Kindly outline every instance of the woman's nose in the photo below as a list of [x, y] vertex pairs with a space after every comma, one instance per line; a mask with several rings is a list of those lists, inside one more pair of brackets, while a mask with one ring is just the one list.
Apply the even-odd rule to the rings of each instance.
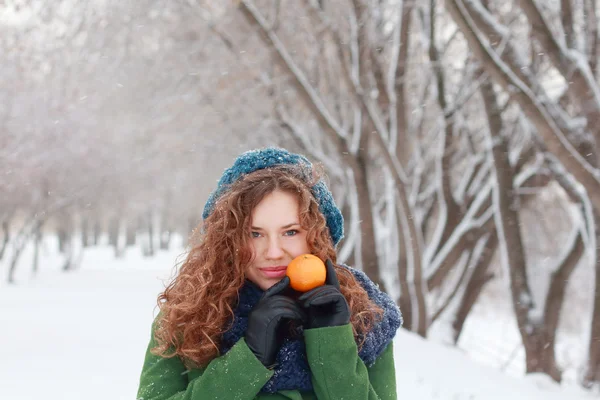
[[284, 252], [277, 238], [274, 238], [269, 240], [267, 249], [266, 250], [266, 258], [271, 259], [278, 259], [283, 257], [284, 253]]

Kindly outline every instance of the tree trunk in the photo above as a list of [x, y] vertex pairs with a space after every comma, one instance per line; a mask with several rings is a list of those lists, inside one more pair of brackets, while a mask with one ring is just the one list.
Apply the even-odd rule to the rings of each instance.
[[[548, 58], [569, 84], [565, 87], [570, 93], [572, 99], [579, 104], [581, 110], [588, 122], [587, 126], [594, 138], [596, 143], [600, 143], [600, 90], [588, 63], [578, 62], [576, 58], [569, 55], [568, 50], [553, 33], [547, 20], [534, 0], [519, 0], [518, 3], [532, 26], [531, 33], [541, 46]], [[570, 2], [562, 0], [562, 4]]]
[[14, 250], [12, 255], [12, 259], [9, 268], [8, 279], [8, 283], [11, 284], [15, 283], [14, 275], [15, 275], [18, 263], [24, 249], [29, 240], [30, 236], [23, 228], [22, 231], [15, 237], [14, 244]]
[[119, 218], [115, 217], [110, 218], [109, 227], [109, 232], [108, 230], [109, 238], [109, 245], [115, 247], [115, 249], [118, 249], [119, 239]]
[[93, 235], [93, 244], [94, 246], [98, 246], [100, 241], [100, 238], [102, 233], [102, 229], [101, 224], [99, 220], [96, 220], [95, 224], [94, 222]]
[[411, 284], [409, 281], [409, 258], [416, 256], [413, 254], [409, 254], [412, 250], [408, 244], [409, 237], [408, 226], [409, 222], [405, 219], [407, 214], [402, 208], [400, 202], [397, 202], [397, 208], [396, 215], [397, 221], [396, 225], [398, 230], [399, 242], [399, 254], [398, 269], [400, 288], [400, 296], [398, 300], [398, 304], [403, 316], [403, 327], [411, 331], [417, 329], [413, 325], [413, 301], [414, 293], [411, 289]]
[[42, 239], [42, 230], [43, 222], [39, 221], [34, 229], [33, 236], [34, 234], [34, 252], [32, 270], [32, 275], [34, 276], [38, 274], [39, 268], [39, 252]]
[[[453, 211], [457, 211], [458, 207], [452, 195], [449, 176], [451, 172], [451, 153], [453, 146], [453, 134], [454, 126], [453, 119], [447, 117], [445, 113], [448, 108], [445, 91], [445, 79], [436, 43], [436, 31], [435, 6], [436, 0], [430, 0], [430, 22], [429, 45], [428, 53], [431, 63], [436, 81], [436, 88], [437, 100], [440, 111], [444, 118], [443, 122], [444, 132], [442, 137], [440, 162], [438, 166], [439, 177], [441, 178], [440, 187], [441, 191], [439, 194], [443, 199], [442, 205], [447, 207], [448, 211], [447, 216], [444, 216], [445, 219], [451, 217]], [[446, 242], [452, 229], [448, 229], [448, 224], [446, 224], [441, 242]], [[460, 220], [460, 216], [456, 219]]]
[[591, 199], [596, 208], [600, 209], [600, 181], [596, 175], [597, 173], [584, 158], [580, 156], [566, 138], [564, 134], [540, 101], [536, 99], [534, 92], [518, 78], [516, 72], [506, 65], [482, 38], [465, 8], [462, 0], [452, 0], [446, 2], [446, 8], [456, 22], [476, 57], [480, 60], [483, 68], [499, 84], [505, 89], [520, 106], [523, 112], [535, 127], [546, 147], [583, 186], [587, 189]]
[[[481, 91], [488, 119], [496, 179], [497, 184], [494, 190], [494, 203], [497, 207], [496, 216], [496, 224], [503, 254], [503, 259], [509, 270], [512, 300], [518, 326], [524, 347], [526, 359], [526, 373], [533, 373], [539, 372], [547, 374], [556, 381], [560, 381], [561, 374], [555, 361], [553, 343], [548, 342], [548, 335], [546, 323], [543, 317], [541, 321], [532, 321], [531, 315], [536, 312], [531, 290], [529, 287], [525, 254], [520, 227], [520, 220], [518, 212], [518, 197], [513, 188], [514, 171], [508, 159], [509, 151], [507, 138], [502, 135], [502, 120], [491, 82], [484, 82], [481, 87]], [[547, 348], [550, 343], [553, 349]]]
[[[357, 162], [355, 168], [352, 168], [357, 192], [358, 210], [360, 225], [359, 230], [361, 246], [361, 255], [362, 269], [374, 283], [384, 289], [385, 287], [381, 279], [380, 275], [376, 244], [372, 203], [369, 192], [367, 164], [368, 150], [367, 135], [363, 133], [361, 137], [361, 144], [356, 156]], [[364, 129], [368, 129], [368, 122]]]
[[[354, 223], [353, 218], [351, 207], [351, 201], [345, 201], [341, 209], [341, 212], [344, 218], [344, 232], [349, 233], [353, 227], [350, 225]], [[348, 256], [343, 260], [338, 259], [338, 262], [343, 262], [348, 265], [356, 265], [356, 254], [357, 250], [356, 248], [356, 244], [353, 244], [353, 248], [349, 252]], [[345, 246], [347, 243], [345, 241]]]
[[598, 78], [598, 51], [599, 45], [598, 28], [596, 6], [596, 0], [584, 0], [584, 13], [586, 20], [585, 24], [584, 24], [586, 36], [586, 54], [589, 61], [590, 68], [594, 77]]
[[67, 255], [66, 253], [65, 259], [63, 263], [62, 270], [64, 272], [68, 272], [74, 269], [74, 266], [72, 261], [73, 259], [73, 251], [72, 246], [68, 246]]
[[148, 241], [147, 246], [148, 244], [147, 250], [145, 255], [148, 257], [152, 257], [155, 255], [154, 238], [154, 231], [153, 216], [152, 212], [148, 212], [147, 219], [147, 223]]
[[4, 220], [2, 223], [3, 237], [2, 247], [0, 249], [0, 261], [2, 260], [10, 240], [10, 225], [8, 220]]
[[[404, 230], [404, 241], [402, 246], [406, 249], [406, 253], [408, 257], [408, 269], [413, 271], [413, 282], [408, 282], [413, 298], [411, 301], [416, 301], [416, 309], [412, 309], [413, 313], [411, 317], [412, 326], [411, 330], [425, 338], [429, 325], [429, 319], [426, 299], [427, 289], [425, 280], [423, 276], [422, 259], [421, 251], [422, 245], [419, 239], [419, 234], [417, 231], [416, 218], [412, 213], [405, 189], [402, 185], [397, 188], [398, 201], [401, 208], [403, 225], [399, 228]], [[400, 269], [399, 274], [404, 273]]]
[[[476, 226], [472, 225], [461, 231], [461, 230], [454, 229], [451, 236], [460, 235], [456, 240], [452, 240], [445, 242], [439, 242], [443, 245], [438, 252], [431, 257], [430, 264], [433, 260], [433, 272], [428, 276], [427, 283], [429, 289], [432, 290], [442, 285], [446, 278], [449, 274], [460, 258], [462, 253], [475, 243], [469, 237], [473, 231], [477, 230]], [[483, 188], [487, 191], [477, 194], [486, 196], [478, 203], [468, 207], [478, 207], [472, 210], [475, 218], [481, 218], [482, 215], [487, 212], [492, 205], [492, 196], [490, 188]], [[439, 257], [439, 253], [444, 256], [438, 264], [433, 257]], [[453, 246], [448, 249], [444, 248], [448, 246]], [[465, 218], [470, 211], [465, 214]], [[459, 229], [460, 223], [457, 227]]]
[[552, 275], [550, 285], [546, 297], [544, 313], [544, 339], [543, 346], [540, 350], [543, 354], [543, 359], [547, 362], [542, 371], [548, 374], [557, 381], [561, 381], [561, 371], [559, 370], [555, 360], [555, 352], [556, 332], [558, 328], [562, 307], [565, 297], [567, 284], [571, 275], [578, 263], [584, 253], [585, 248], [581, 232], [577, 232], [574, 242], [570, 246], [570, 250], [557, 269]]
[[[595, 266], [595, 287], [594, 294], [593, 311], [590, 337], [588, 345], [588, 359], [584, 378], [583, 382], [586, 387], [590, 387], [595, 384], [600, 383], [600, 257], [597, 255], [594, 261]], [[600, 216], [598, 212], [594, 212], [595, 225], [596, 245], [600, 244]]]
[[131, 247], [135, 246], [136, 242], [136, 233], [137, 229], [135, 225], [131, 222], [128, 221], [126, 225], [125, 224], [126, 247]]
[[69, 224], [65, 216], [61, 216], [59, 220], [57, 236], [58, 236], [58, 249], [61, 254], [64, 254], [67, 249], [68, 245], [67, 241], [70, 237], [71, 231]]
[[81, 227], [81, 239], [82, 247], [85, 248], [89, 247], [89, 218], [85, 216], [83, 218], [82, 216]]
[[[436, 173], [439, 178], [438, 196], [439, 216], [437, 223], [442, 227], [440, 236], [434, 238], [435, 244], [429, 253], [429, 262], [437, 254], [450, 237], [464, 217], [464, 215], [453, 196], [450, 180], [451, 172], [451, 160], [453, 148], [454, 126], [454, 117], [446, 114], [448, 107], [445, 89], [446, 83], [439, 53], [436, 43], [436, 0], [430, 0], [429, 56], [436, 81], [437, 102], [441, 113], [444, 117], [442, 121], [444, 128], [442, 134], [440, 157], [436, 165]], [[439, 268], [429, 282], [429, 290], [436, 288], [443, 282], [450, 271], [451, 268]], [[455, 259], [450, 262], [453, 267], [463, 251], [459, 248]]]
[[160, 222], [159, 239], [159, 250], [169, 250], [172, 233], [171, 224], [170, 210], [172, 206], [172, 196], [170, 192], [165, 196], [164, 203], [162, 207], [162, 213]]
[[[472, 308], [475, 304], [486, 283], [490, 281], [494, 275], [489, 269], [494, 254], [498, 248], [498, 243], [497, 228], [495, 227], [489, 232], [490, 236], [483, 252], [477, 262], [475, 269], [468, 282], [462, 297], [453, 322], [454, 340], [456, 344], [460, 338], [465, 322]], [[534, 175], [529, 179], [521, 183], [521, 187], [534, 187], [538, 188], [545, 187], [550, 181], [549, 175]], [[532, 153], [519, 160], [515, 166], [514, 170], [520, 170], [524, 164], [531, 160], [535, 155], [534, 151]], [[536, 200], [536, 196], [531, 194], [527, 194], [520, 197], [520, 201], [522, 206]]]
[[15, 275], [18, 262], [27, 241], [23, 239], [23, 243], [19, 246], [15, 246], [14, 252], [13, 253], [11, 262], [9, 268], [8, 281], [9, 285], [15, 283], [14, 275]]
[[494, 225], [489, 238], [481, 255], [477, 261], [475, 268], [467, 284], [464, 292], [461, 298], [459, 306], [452, 323], [454, 344], [458, 343], [466, 320], [483, 289], [486, 283], [490, 281], [494, 275], [489, 269], [492, 258], [498, 246], [498, 238], [496, 228]]
[[[406, 166], [409, 160], [411, 152], [411, 139], [408, 132], [407, 103], [405, 88], [406, 70], [408, 65], [409, 53], [409, 37], [411, 32], [412, 18], [412, 12], [414, 5], [414, 1], [402, 1], [401, 22], [399, 42], [400, 48], [398, 54], [397, 67], [394, 82], [394, 90], [396, 97], [396, 110], [397, 137], [395, 154], [401, 164]], [[391, 114], [395, 110], [390, 110]]]
[[576, 48], [576, 36], [574, 28], [573, 11], [572, 7], [571, 0], [560, 0], [561, 6], [561, 20], [565, 36], [565, 40], [567, 47], [572, 49]]
[[164, 250], [168, 251], [170, 246], [171, 235], [171, 231], [168, 229], [163, 229], [160, 236], [160, 250]]

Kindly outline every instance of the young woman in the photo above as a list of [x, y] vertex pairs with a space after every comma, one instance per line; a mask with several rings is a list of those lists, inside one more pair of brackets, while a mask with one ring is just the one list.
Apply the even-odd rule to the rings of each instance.
[[[400, 312], [393, 301], [373, 284], [364, 273], [344, 265], [336, 265], [336, 246], [343, 237], [343, 218], [319, 172], [305, 157], [279, 148], [267, 148], [247, 152], [238, 157], [232, 167], [226, 170], [204, 208], [203, 221], [196, 233], [198, 238], [175, 278], [158, 297], [159, 312], [154, 322], [139, 384], [137, 400], [274, 399], [397, 399], [392, 341], [402, 321]], [[304, 293], [293, 292], [285, 275], [286, 266], [296, 257], [309, 252], [326, 261], [326, 284]]]

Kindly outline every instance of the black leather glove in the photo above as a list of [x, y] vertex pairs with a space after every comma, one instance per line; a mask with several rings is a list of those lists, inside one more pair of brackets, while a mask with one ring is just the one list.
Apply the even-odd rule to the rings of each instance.
[[288, 323], [291, 321], [300, 321], [301, 324], [306, 317], [304, 312], [294, 300], [279, 293], [289, 288], [289, 278], [285, 277], [280, 281], [267, 290], [251, 311], [248, 318], [248, 326], [245, 337], [246, 343], [250, 349], [262, 363], [265, 367], [270, 368], [274, 367], [277, 353], [289, 331], [289, 327]]
[[305, 328], [316, 328], [338, 326], [348, 324], [350, 320], [350, 310], [344, 295], [339, 291], [340, 287], [334, 267], [331, 261], [327, 259], [326, 264], [326, 280], [325, 285], [320, 286], [309, 291], [300, 296], [297, 300], [306, 311], [308, 319]]

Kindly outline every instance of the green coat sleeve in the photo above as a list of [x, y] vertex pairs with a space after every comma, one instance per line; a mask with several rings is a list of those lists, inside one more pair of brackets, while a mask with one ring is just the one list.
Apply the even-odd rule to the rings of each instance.
[[391, 342], [372, 366], [368, 368], [358, 356], [358, 350], [353, 335], [352, 328], [350, 324], [344, 326], [310, 329], [306, 329], [304, 333], [308, 362], [311, 369], [311, 377], [316, 397], [320, 400], [334, 400], [338, 399], [353, 400], [392, 400], [397, 400], [395, 369], [393, 354], [393, 346]]
[[247, 400], [254, 399], [264, 385], [272, 376], [273, 372], [264, 367], [247, 346], [243, 338], [233, 346], [231, 350], [224, 355], [211, 361], [202, 374], [190, 381], [187, 369], [179, 357], [167, 358], [154, 355], [149, 350], [155, 346], [154, 333], [148, 346], [140, 378], [137, 400], [206, 400], [210, 399], [237, 400]]

